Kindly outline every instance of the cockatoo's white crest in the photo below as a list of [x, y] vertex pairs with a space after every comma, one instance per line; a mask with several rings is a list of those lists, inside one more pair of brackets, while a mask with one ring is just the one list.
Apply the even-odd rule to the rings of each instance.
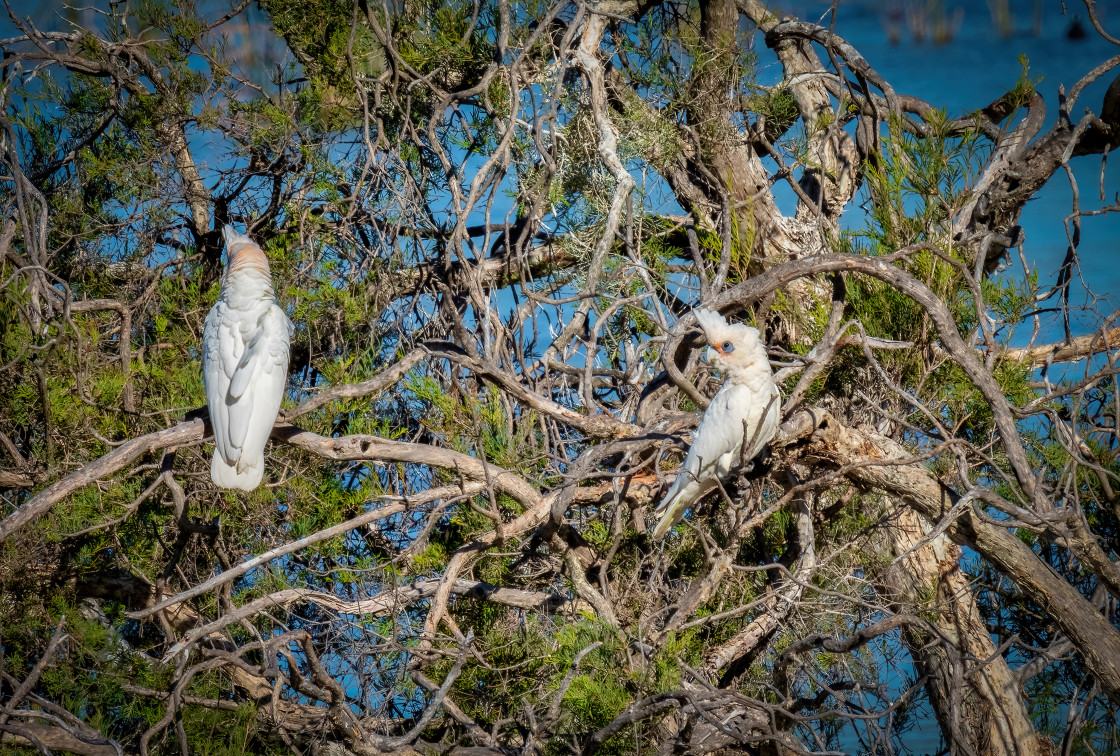
[[275, 422], [286, 383], [291, 323], [275, 301], [267, 258], [259, 246], [227, 225], [223, 230], [228, 258], [219, 299], [207, 316], [204, 330], [202, 355], [203, 373], [215, 444], [211, 473], [213, 481], [221, 487], [253, 490], [263, 478], [265, 445]]
[[717, 485], [717, 479], [725, 479], [741, 460], [752, 460], [771, 439], [777, 430], [781, 397], [774, 382], [765, 348], [755, 328], [741, 324], [730, 324], [717, 312], [700, 309], [694, 312], [708, 343], [706, 358], [724, 374], [724, 382], [706, 410], [694, 435], [692, 444], [673, 484], [663, 498], [657, 510], [663, 514], [653, 532], [653, 538], [661, 538], [683, 517], [684, 513]]

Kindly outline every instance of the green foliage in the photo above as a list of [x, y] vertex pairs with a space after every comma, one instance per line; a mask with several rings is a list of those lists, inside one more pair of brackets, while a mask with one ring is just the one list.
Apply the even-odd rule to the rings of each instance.
[[493, 56], [493, 49], [482, 30], [473, 18], [474, 5], [461, 0], [454, 2], [429, 2], [413, 21], [418, 22], [427, 17], [427, 22], [411, 28], [398, 27], [401, 39], [400, 52], [405, 61], [424, 74], [437, 72], [449, 89], [461, 89], [473, 86], [485, 70], [486, 63]]
[[[39, 678], [37, 693], [79, 715], [84, 721], [110, 737], [136, 747], [135, 734], [163, 717], [163, 706], [151, 698], [129, 692], [126, 686], [162, 690], [169, 684], [171, 669], [163, 669], [125, 642], [126, 626], [120, 605], [105, 604], [108, 615], [87, 615], [87, 609], [56, 600], [45, 615], [16, 615], [0, 607], [0, 648], [4, 650], [5, 672], [22, 681], [43, 654], [60, 618], [66, 635], [51, 664], [47, 665]], [[283, 753], [265, 746], [255, 737], [254, 708], [248, 704], [231, 712], [197, 707], [184, 708], [184, 730], [197, 735], [191, 739], [193, 752], [221, 756], [248, 753], [262, 754]], [[188, 688], [188, 695], [223, 697], [223, 683], [216, 677], [199, 676]], [[154, 754], [178, 753], [176, 743], [154, 743]]]
[[484, 396], [477, 400], [463, 393], [459, 401], [445, 391], [439, 382], [429, 377], [417, 375], [407, 385], [417, 398], [431, 407], [424, 421], [431, 431], [441, 437], [455, 449], [464, 453], [480, 456], [507, 469], [530, 473], [540, 467], [537, 416], [532, 412], [516, 418], [509, 415], [496, 387], [488, 384]]
[[1028, 105], [1033, 96], [1037, 93], [1037, 86], [1043, 79], [1036, 79], [1031, 77], [1029, 60], [1025, 53], [1021, 53], [1018, 60], [1022, 69], [1020, 75], [1012, 89], [1007, 93], [1006, 97], [1012, 113]]
[[891, 251], [922, 241], [939, 242], [948, 229], [945, 223], [967, 199], [966, 191], [978, 173], [986, 150], [976, 133], [956, 136], [944, 111], [939, 111], [927, 121], [928, 135], [920, 138], [902, 129], [900, 124], [891, 122], [890, 135], [883, 140], [883, 150], [875, 161], [864, 164], [864, 174], [867, 190], [871, 198], [869, 222], [864, 235], [882, 248]]
[[799, 117], [799, 112], [793, 92], [787, 88], [778, 87], [768, 90], [764, 90], [752, 96], [748, 101], [750, 108], [759, 118], [764, 119], [765, 125], [764, 133], [768, 141], [775, 142], [789, 130]]
[[[514, 714], [527, 704], [547, 709], [555, 699], [566, 680], [568, 687], [560, 701], [560, 722], [556, 728], [557, 735], [547, 749], [549, 753], [560, 752], [566, 735], [586, 733], [606, 725], [637, 697], [657, 687], [668, 690], [679, 679], [676, 660], [683, 651], [684, 644], [670, 642], [658, 661], [652, 677], [630, 662], [624, 642], [615, 629], [589, 618], [585, 618], [553, 625], [530, 618], [514, 626], [508, 612], [500, 612], [488, 634], [480, 639], [479, 646], [491, 670], [472, 664], [455, 682], [453, 690], [460, 691], [465, 711], [481, 723], [491, 723]], [[608, 745], [606, 753], [627, 753], [626, 745]], [[501, 669], [517, 668], [521, 673], [513, 677], [499, 674]], [[586, 650], [576, 668], [575, 658]]]
[[375, 77], [386, 68], [385, 52], [368, 26], [353, 23], [354, 6], [340, 0], [316, 0], [307, 3], [300, 0], [269, 0], [263, 4], [274, 28], [296, 54], [309, 80], [309, 86], [299, 92], [298, 99], [301, 122], [327, 130], [346, 128], [358, 122], [360, 101], [353, 83], [352, 71], [356, 69], [362, 75]]

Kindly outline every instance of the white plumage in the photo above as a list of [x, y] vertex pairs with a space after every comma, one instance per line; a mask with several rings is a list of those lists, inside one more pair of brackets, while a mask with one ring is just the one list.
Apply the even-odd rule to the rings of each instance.
[[[662, 516], [651, 535], [660, 540], [683, 517], [684, 513], [717, 485], [717, 479], [724, 480], [741, 460], [752, 460], [772, 438], [778, 428], [780, 399], [765, 349], [755, 328], [741, 324], [730, 324], [717, 312], [701, 309], [696, 311], [696, 316], [709, 344], [704, 357], [723, 373], [724, 382], [705, 412], [693, 437], [692, 444], [673, 484], [663, 498], [657, 510]], [[744, 452], [743, 443], [750, 444]]]
[[286, 384], [291, 324], [284, 312], [276, 303], [267, 259], [260, 247], [246, 236], [227, 226], [222, 229], [228, 255], [220, 297], [207, 316], [203, 336], [202, 365], [208, 405], [215, 441], [211, 472], [213, 482], [222, 487], [252, 490], [260, 484], [264, 469], [264, 449], [276, 419]]

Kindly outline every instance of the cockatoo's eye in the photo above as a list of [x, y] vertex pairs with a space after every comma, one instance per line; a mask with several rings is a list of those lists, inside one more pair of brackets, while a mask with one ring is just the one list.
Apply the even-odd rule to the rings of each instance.
[[721, 351], [727, 354], [734, 352], [734, 344], [730, 341], [724, 341], [721, 346]]

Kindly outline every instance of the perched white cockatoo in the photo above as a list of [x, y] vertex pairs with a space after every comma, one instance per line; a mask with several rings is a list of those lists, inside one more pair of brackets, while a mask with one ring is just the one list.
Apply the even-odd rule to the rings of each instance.
[[220, 297], [207, 316], [203, 337], [202, 363], [208, 406], [215, 439], [215, 449], [211, 469], [212, 480], [220, 487], [252, 490], [260, 484], [264, 470], [264, 449], [276, 419], [286, 384], [291, 324], [284, 312], [276, 303], [267, 257], [256, 243], [227, 225], [223, 230], [227, 253], [227, 261]]
[[704, 358], [723, 373], [724, 382], [705, 412], [693, 437], [692, 444], [673, 484], [663, 498], [657, 510], [662, 516], [651, 535], [660, 540], [683, 517], [684, 513], [717, 485], [717, 478], [724, 480], [741, 461], [752, 460], [775, 435], [779, 422], [780, 396], [774, 381], [766, 351], [755, 328], [742, 324], [730, 324], [717, 312], [699, 309], [695, 314], [709, 345]]

